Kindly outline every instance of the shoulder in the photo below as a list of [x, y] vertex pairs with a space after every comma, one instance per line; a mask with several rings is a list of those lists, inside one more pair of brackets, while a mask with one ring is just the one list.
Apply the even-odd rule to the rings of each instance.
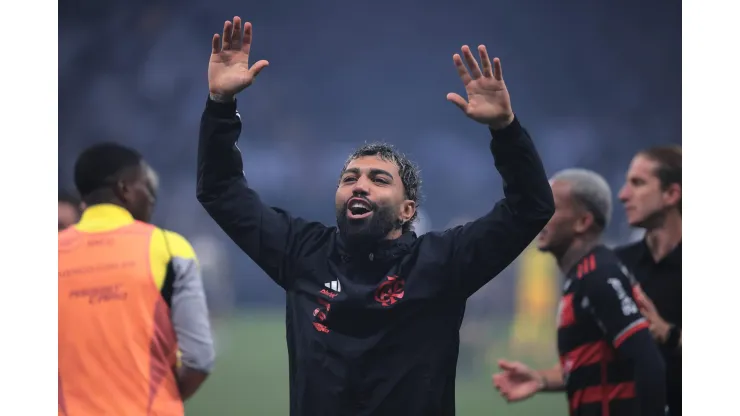
[[175, 257], [179, 258], [197, 260], [196, 254], [192, 246], [188, 240], [180, 234], [173, 231], [155, 227], [152, 243], [153, 245], [169, 254], [170, 257]]
[[453, 247], [451, 242], [454, 234], [463, 226], [460, 226], [442, 231], [429, 231], [417, 237], [414, 233], [413, 238], [407, 239], [407, 246], [414, 252], [420, 252], [425, 256], [430, 256], [433, 258], [448, 259]]
[[584, 281], [586, 286], [591, 286], [606, 282], [612, 281], [615, 279], [625, 284], [631, 284], [633, 280], [629, 271], [622, 263], [620, 259], [614, 251], [604, 247], [599, 247], [593, 252], [582, 259], [577, 266], [576, 271], [580, 276], [579, 278]]
[[620, 260], [628, 265], [633, 263], [642, 255], [644, 248], [644, 242], [641, 240], [625, 245], [619, 246], [614, 249], [614, 253]]

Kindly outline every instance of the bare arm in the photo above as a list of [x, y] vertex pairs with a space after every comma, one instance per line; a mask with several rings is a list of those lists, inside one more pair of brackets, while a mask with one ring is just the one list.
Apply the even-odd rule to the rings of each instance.
[[539, 391], [548, 392], [560, 392], [565, 391], [565, 384], [561, 365], [557, 363], [553, 368], [537, 371], [538, 376], [541, 378], [541, 386]]

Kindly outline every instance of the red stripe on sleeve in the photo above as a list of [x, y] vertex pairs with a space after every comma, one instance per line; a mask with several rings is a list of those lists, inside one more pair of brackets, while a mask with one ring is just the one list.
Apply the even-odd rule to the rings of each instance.
[[638, 323], [634, 325], [630, 328], [624, 331], [620, 334], [618, 336], [613, 342], [614, 347], [617, 348], [625, 341], [631, 336], [635, 333], [643, 329], [649, 329], [649, 324], [647, 320], [643, 320]]

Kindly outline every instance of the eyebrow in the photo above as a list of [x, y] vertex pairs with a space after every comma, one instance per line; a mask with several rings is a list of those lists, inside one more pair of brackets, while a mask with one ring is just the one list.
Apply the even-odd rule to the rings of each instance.
[[[388, 176], [392, 179], [394, 178], [392, 174], [389, 172], [385, 170], [376, 168], [372, 168], [371, 170], [370, 168], [369, 176], [373, 176], [384, 175]], [[360, 175], [361, 173], [360, 169], [358, 168], [348, 168], [350, 169], [345, 169], [341, 176], [343, 176], [347, 174], [351, 174]]]

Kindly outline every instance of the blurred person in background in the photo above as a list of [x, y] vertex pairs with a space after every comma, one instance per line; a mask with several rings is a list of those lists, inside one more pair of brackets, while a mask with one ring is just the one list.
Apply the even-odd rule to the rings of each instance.
[[550, 255], [539, 250], [533, 243], [520, 257], [518, 269], [516, 275], [516, 296], [514, 316], [512, 323], [509, 349], [533, 356], [541, 356], [540, 352], [545, 348], [551, 349], [552, 344], [552, 334], [554, 330], [554, 321], [552, 317], [552, 313], [559, 300], [559, 273], [557, 265]]
[[178, 234], [149, 224], [157, 193], [156, 175], [135, 150], [111, 142], [90, 147], [81, 154], [75, 164], [74, 175], [76, 186], [87, 207], [78, 223], [58, 234], [58, 308], [59, 312], [58, 375], [58, 411], [60, 415], [144, 414], [183, 415], [183, 401], [193, 395], [206, 378], [214, 363], [214, 353], [203, 286], [195, 254], [188, 242]]
[[660, 348], [666, 363], [667, 397], [670, 416], [680, 416], [682, 412], [682, 363], [681, 358], [682, 292], [682, 153], [680, 146], [660, 146], [641, 151], [633, 159], [627, 173], [626, 181], [618, 196], [623, 203], [630, 226], [646, 230], [644, 238], [637, 242], [618, 248], [616, 252], [626, 266], [633, 272], [642, 292], [638, 299], [642, 312], [650, 322], [650, 329]]
[[419, 194], [420, 177], [415, 165], [388, 145], [367, 145], [352, 154], [341, 171], [335, 199], [337, 227], [329, 227], [292, 216], [283, 210], [265, 205], [244, 178], [242, 156], [236, 144], [242, 127], [234, 96], [252, 83], [256, 75], [269, 64], [265, 60], [248, 65], [252, 36], [252, 25], [237, 18], [224, 24], [223, 35], [214, 35], [208, 73], [210, 93], [201, 121], [196, 197], [227, 235], [287, 293], [287, 338], [290, 374], [290, 414], [323, 416], [354, 415], [412, 416], [455, 415], [455, 384], [460, 328], [467, 299], [511, 263], [546, 224], [554, 210], [551, 191], [540, 159], [531, 140], [514, 115], [498, 58], [491, 63], [484, 46], [478, 46], [482, 69], [467, 46], [452, 57], [469, 99], [449, 93], [447, 99], [461, 108], [468, 117], [489, 127], [492, 137], [490, 148], [496, 167], [503, 177], [505, 197], [488, 214], [467, 224], [441, 233], [432, 232], [419, 237], [412, 231]]
[[79, 221], [82, 209], [82, 202], [74, 194], [61, 188], [58, 192], [58, 231], [61, 231], [78, 222]]
[[565, 277], [562, 297], [558, 308], [557, 341], [560, 363], [550, 370], [536, 371], [519, 362], [499, 361], [501, 372], [493, 376], [494, 385], [505, 399], [512, 402], [526, 399], [541, 391], [566, 391], [570, 414], [574, 416], [663, 416], [665, 406], [664, 363], [650, 334], [648, 322], [640, 313], [632, 295], [632, 279], [613, 252], [600, 244], [601, 236], [611, 217], [611, 191], [606, 181], [597, 173], [581, 169], [569, 169], [557, 173], [551, 180], [556, 212], [537, 240], [538, 248], [553, 255]]

